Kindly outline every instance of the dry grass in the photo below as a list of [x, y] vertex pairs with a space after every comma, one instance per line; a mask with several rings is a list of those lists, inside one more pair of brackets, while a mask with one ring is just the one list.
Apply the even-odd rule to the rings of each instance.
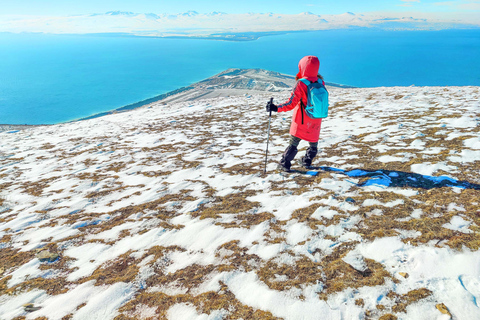
[[256, 266], [260, 265], [261, 260], [257, 255], [247, 254], [248, 249], [238, 246], [239, 242], [238, 239], [230, 242], [226, 243], [219, 247], [219, 251], [223, 249], [227, 250], [227, 254], [221, 256], [217, 253], [216, 257], [220, 257], [223, 259], [222, 264], [217, 267], [219, 272], [235, 270], [240, 270], [246, 272], [255, 270]]
[[408, 305], [417, 302], [430, 296], [432, 293], [431, 291], [425, 288], [419, 288], [421, 289], [416, 289], [409, 292], [403, 295], [399, 295], [393, 292], [391, 292], [386, 296], [395, 301], [395, 305], [392, 307], [392, 311], [396, 313], [405, 312]]
[[321, 262], [322, 269], [325, 274], [324, 285], [325, 283], [324, 289], [320, 294], [320, 298], [327, 300], [329, 294], [342, 291], [347, 288], [357, 288], [365, 286], [375, 286], [383, 284], [387, 278], [396, 281], [384, 268], [383, 265], [370, 259], [365, 259], [365, 262], [368, 268], [364, 273], [354, 269], [342, 260], [349, 251], [356, 246], [356, 242], [348, 242], [340, 245], [335, 249], [333, 253], [323, 258]]
[[[316, 219], [311, 217], [311, 216], [318, 208], [322, 207], [322, 205], [316, 203], [304, 208], [297, 209], [293, 212], [292, 217], [292, 219], [295, 219], [299, 221], [297, 222], [303, 222], [307, 223], [309, 227], [313, 230], [317, 229], [317, 225], [325, 225], [325, 223]], [[328, 225], [332, 224], [337, 221], [341, 218], [340, 215], [334, 216], [334, 220], [331, 220], [330, 224], [326, 224]]]
[[31, 260], [35, 255], [35, 253], [30, 251], [23, 252], [18, 249], [14, 249], [7, 247], [0, 250], [0, 268], [7, 270], [21, 266]]
[[[88, 221], [99, 217], [104, 214], [108, 214], [111, 218], [98, 225], [96, 224], [90, 224], [84, 227], [78, 228], [83, 232], [89, 231], [93, 233], [99, 233], [113, 228], [124, 223], [128, 217], [138, 213], [142, 213], [151, 215], [163, 220], [168, 220], [180, 214], [178, 212], [165, 210], [162, 206], [168, 202], [173, 200], [180, 201], [194, 201], [196, 199], [186, 194], [168, 194], [157, 200], [137, 205], [128, 206], [120, 209], [105, 213], [94, 213], [87, 215], [80, 211], [74, 214], [61, 217], [68, 219], [68, 223], [78, 222], [79, 220]], [[169, 225], [167, 221], [163, 221]]]
[[49, 143], [47, 143], [43, 144], [40, 148], [40, 149], [45, 150], [53, 149], [55, 146], [53, 144]]
[[[0, 281], [0, 294], [7, 294], [11, 295], [30, 290], [35, 289], [45, 290], [50, 295], [57, 295], [67, 292], [69, 283], [64, 276], [60, 276], [53, 278], [46, 278], [42, 277], [32, 278], [28, 278], [23, 282], [10, 288], [6, 287], [6, 283], [11, 276], [8, 276]], [[34, 258], [36, 252], [16, 252], [13, 250], [7, 248], [0, 250], [0, 269], [8, 270], [20, 266]], [[41, 249], [43, 250], [47, 250], [52, 253], [56, 253], [60, 255], [60, 257], [53, 262], [45, 262], [40, 264], [39, 269], [42, 270], [52, 270], [59, 271], [64, 275], [71, 271], [69, 268], [69, 262], [73, 260], [72, 258], [62, 256], [55, 243], [50, 243]]]
[[8, 234], [6, 234], [1, 237], [3, 238], [0, 238], [0, 243], [7, 243], [11, 241], [12, 239], [12, 235]]
[[[90, 192], [86, 194], [85, 198], [91, 199], [92, 198], [101, 198], [115, 192], [122, 191], [123, 191], [130, 188], [143, 188], [146, 186], [145, 185], [125, 186], [121, 185], [123, 186], [111, 188], [102, 188], [101, 190]], [[122, 183], [116, 183], [118, 185]]]
[[252, 202], [245, 199], [250, 196], [257, 194], [255, 191], [246, 191], [239, 193], [233, 193], [227, 196], [223, 197], [216, 197], [214, 200], [207, 204], [202, 204], [197, 211], [190, 213], [194, 217], [199, 217], [202, 219], [211, 218], [215, 219], [220, 218], [220, 214], [228, 214], [245, 213], [249, 211], [254, 208], [259, 206], [259, 202]]
[[112, 171], [117, 173], [121, 171], [126, 168], [127, 164], [123, 162], [112, 162], [114, 163], [110, 163], [105, 169], [107, 171]]
[[[145, 281], [149, 290], [139, 289], [136, 296], [122, 306], [116, 320], [138, 318], [142, 307], [156, 308], [156, 319], [166, 319], [166, 311], [178, 302], [191, 304], [201, 313], [211, 314], [215, 310], [229, 310], [226, 319], [277, 319], [271, 313], [243, 305], [224, 283], [220, 282], [220, 290], [199, 294], [197, 290], [205, 281], [222, 272], [255, 272], [261, 282], [273, 290], [284, 291], [322, 283], [323, 289], [317, 296], [326, 301], [336, 294], [351, 289], [400, 282], [380, 263], [366, 258], [367, 271], [360, 272], [342, 260], [360, 242], [341, 238], [345, 234], [332, 236], [321, 234], [324, 228], [337, 226], [353, 215], [361, 220], [345, 230], [357, 233], [365, 243], [379, 238], [397, 236], [405, 231], [418, 232], [415, 236], [401, 239], [414, 246], [429, 244], [461, 250], [466, 247], [472, 250], [480, 250], [480, 190], [467, 189], [458, 192], [450, 188], [432, 188], [428, 190], [407, 185], [398, 187], [418, 192], [413, 196], [406, 196], [393, 192], [393, 188], [375, 192], [361, 186], [369, 177], [355, 178], [359, 183], [333, 190], [321, 189], [323, 182], [355, 180], [339, 173], [322, 171], [315, 177], [300, 174], [282, 175], [280, 179], [266, 179], [266, 190], [251, 190], [248, 185], [233, 187], [234, 192], [227, 196], [200, 176], [182, 181], [192, 186], [190, 191], [184, 186], [174, 193], [159, 193], [178, 186], [168, 178], [172, 173], [184, 170], [189, 172], [227, 154], [239, 159], [235, 152], [245, 145], [259, 144], [263, 148], [267, 122], [264, 117], [260, 120], [232, 106], [222, 108], [223, 113], [207, 108], [203, 114], [187, 115], [175, 122], [153, 119], [151, 124], [126, 130], [127, 135], [115, 138], [116, 143], [109, 145], [113, 137], [97, 137], [93, 142], [83, 138], [72, 138], [76, 148], [67, 149], [45, 144], [40, 147], [47, 156], [35, 157], [36, 161], [50, 161], [55, 157], [72, 168], [85, 166], [88, 172], [71, 173], [68, 177], [77, 180], [68, 197], [64, 197], [63, 190], [44, 191], [61, 177], [17, 183], [24, 172], [17, 166], [11, 172], [0, 174], [0, 191], [3, 196], [19, 187], [33, 197], [46, 197], [53, 202], [50, 207], [33, 209], [41, 220], [69, 207], [61, 204], [81, 196], [91, 204], [108, 209], [101, 212], [88, 208], [52, 219], [41, 227], [69, 225], [79, 222], [100, 222], [79, 228], [79, 234], [57, 241], [42, 239], [48, 250], [59, 254], [60, 258], [51, 263], [42, 263], [39, 268], [60, 275], [55, 278], [29, 278], [13, 288], [6, 287], [11, 272], [32, 259], [36, 252], [21, 252], [8, 247], [0, 250], [0, 294], [17, 294], [37, 287], [51, 295], [58, 295], [81, 283], [94, 279], [97, 286], [113, 284], [119, 282], [134, 283], [138, 277], [141, 263], [152, 258], [146, 265], [154, 273]], [[349, 118], [352, 114], [361, 113], [365, 119], [381, 121], [384, 125], [376, 131], [368, 130], [333, 144], [324, 146], [316, 161], [322, 165], [343, 166], [350, 169], [381, 170], [409, 173], [413, 165], [427, 162], [445, 164], [458, 168], [451, 172], [437, 171], [435, 175], [443, 174], [471, 182], [478, 181], [478, 162], [460, 163], [451, 161], [451, 157], [465, 149], [464, 140], [476, 137], [480, 128], [452, 129], [440, 126], [443, 119], [463, 116], [460, 112], [439, 114], [438, 106], [433, 103], [430, 108], [414, 114], [399, 112], [390, 115], [374, 113], [366, 103], [376, 103], [385, 96], [399, 104], [410, 98], [404, 93], [398, 94], [387, 91], [370, 94], [363, 105], [357, 101], [341, 100], [332, 105], [331, 116]], [[263, 238], [252, 245], [277, 244], [285, 245], [282, 255], [288, 256], [295, 262], [283, 264], [278, 256], [266, 262], [240, 245], [240, 240], [226, 242], [215, 249], [215, 263], [204, 265], [197, 263], [171, 273], [164, 271], [172, 262], [169, 258], [177, 252], [186, 252], [187, 248], [155, 246], [147, 250], [141, 258], [129, 251], [100, 266], [89, 276], [72, 283], [66, 280], [73, 259], [62, 255], [64, 248], [94, 241], [113, 246], [119, 239], [137, 236], [155, 228], [163, 228], [175, 232], [186, 227], [171, 220], [180, 215], [179, 209], [201, 199], [205, 200], [195, 211], [188, 213], [192, 219], [212, 219], [212, 224], [226, 228], [252, 228], [264, 222], [266, 229]], [[402, 295], [392, 291], [384, 298], [388, 301], [366, 310], [370, 297], [357, 298], [354, 303], [365, 311], [365, 319], [393, 320], [413, 303], [430, 298], [433, 293], [425, 288], [419, 288]], [[259, 203], [247, 199], [263, 192], [296, 196], [318, 191], [307, 206], [296, 208], [289, 219], [277, 220], [278, 208], [269, 212]], [[221, 161], [209, 167], [212, 171], [210, 178], [220, 175], [227, 179], [245, 175], [257, 178], [263, 169], [263, 150], [252, 148], [247, 151], [248, 162], [228, 167]], [[332, 241], [334, 250], [325, 252], [318, 249], [306, 256], [293, 249], [299, 249], [287, 243], [287, 232], [292, 223], [303, 223], [312, 230], [312, 236], [296, 246], [308, 245], [316, 237]], [[128, 222], [142, 222], [141, 228], [124, 229], [115, 240], [88, 239], [93, 235]], [[443, 228], [445, 224], [458, 215], [472, 222], [470, 234]], [[135, 134], [141, 131], [158, 136], [157, 141], [146, 147], [135, 147]], [[277, 121], [271, 128], [272, 136], [288, 141], [288, 124]], [[128, 203], [144, 193], [158, 190], [158, 199], [137, 205]], [[127, 174], [138, 175], [146, 185], [126, 185], [124, 171], [138, 167], [138, 171]], [[320, 206], [338, 211], [332, 218], [315, 219], [311, 216]], [[426, 154], [410, 145], [416, 141], [424, 143], [424, 148], [443, 148], [438, 154]], [[15, 232], [9, 229], [0, 242], [8, 245], [15, 240]], [[171, 142], [168, 137], [175, 132], [183, 132], [186, 141]], [[28, 161], [28, 157], [2, 159], [2, 165]], [[385, 163], [378, 159], [383, 156], [397, 156], [404, 160]], [[176, 289], [184, 294], [167, 294], [155, 291], [165, 287]], [[10, 210], [0, 213], [0, 223], [10, 220]], [[104, 155], [111, 151], [106, 162], [95, 159], [95, 152]], [[342, 204], [353, 203], [357, 208], [351, 211], [342, 209]], [[344, 160], [331, 164], [321, 158], [336, 157]], [[411, 218], [412, 212], [419, 208], [423, 214], [418, 218]], [[449, 135], [455, 130], [463, 135], [450, 140]], [[381, 204], [364, 205], [365, 201], [375, 199]], [[464, 211], [449, 209], [452, 203], [462, 207]], [[427, 117], [432, 119], [428, 125], [417, 125]], [[383, 205], [401, 200], [400, 204], [390, 207]], [[340, 203], [338, 207], [326, 204], [329, 200]], [[0, 206], [5, 205], [6, 197], [0, 197]], [[101, 215], [108, 215], [110, 219], [100, 221]], [[236, 120], [236, 127], [232, 129], [231, 118]], [[400, 122], [405, 126], [395, 132]], [[232, 115], [225, 119], [225, 111]], [[386, 151], [375, 147], [386, 146]], [[72, 313], [63, 319], [73, 318]], [[222, 221], [231, 218], [232, 222]]]
[[395, 320], [399, 319], [394, 315], [390, 314], [384, 314], [386, 315], [382, 315], [379, 319], [380, 320]]
[[96, 280], [95, 283], [96, 286], [113, 284], [119, 282], [124, 282], [129, 283], [133, 281], [137, 275], [139, 270], [136, 259], [130, 256], [131, 252], [130, 251], [118, 257], [113, 261], [109, 261], [100, 267], [95, 270], [91, 276], [85, 278], [80, 282], [86, 282], [92, 280]]
[[135, 315], [138, 308], [142, 306], [156, 307], [156, 318], [166, 320], [166, 313], [169, 308], [175, 304], [182, 303], [189, 303], [195, 306], [198, 312], [209, 314], [214, 311], [223, 309], [229, 312], [224, 319], [232, 320], [237, 319], [280, 320], [281, 318], [274, 317], [271, 313], [253, 308], [245, 305], [238, 301], [233, 293], [230, 292], [225, 284], [221, 283], [221, 289], [217, 292], [207, 292], [196, 296], [188, 294], [182, 294], [170, 296], [160, 292], [149, 293], [143, 292], [120, 308], [121, 315], [117, 316], [114, 320], [119, 320], [136, 319]]
[[[299, 288], [305, 285], [311, 285], [323, 282], [324, 278], [322, 266], [320, 263], [316, 263], [305, 257], [303, 257], [294, 264], [296, 265], [280, 265], [273, 260], [269, 261], [260, 268], [257, 272], [259, 279], [272, 289], [281, 291], [288, 290], [294, 287]], [[280, 276], [282, 280], [277, 280]]]
[[[374, 198], [382, 203], [386, 203], [401, 199], [404, 203], [391, 208], [380, 205], [368, 206], [362, 206], [356, 212], [364, 217], [361, 224], [357, 225], [358, 231], [364, 238], [369, 240], [398, 234], [396, 230], [408, 230], [417, 231], [421, 233], [418, 237], [403, 239], [413, 245], [421, 245], [433, 240], [438, 242], [443, 241], [452, 248], [459, 249], [464, 245], [473, 250], [480, 248], [480, 241], [475, 233], [467, 234], [444, 228], [443, 225], [449, 222], [456, 212], [448, 212], [447, 207], [452, 203], [460, 203], [466, 208], [464, 214], [477, 224], [480, 222], [478, 215], [480, 208], [474, 201], [480, 197], [480, 190], [466, 190], [459, 194], [448, 188], [438, 188], [429, 190], [419, 190], [419, 195], [408, 198], [391, 192], [384, 192], [375, 194]], [[407, 221], [398, 221], [400, 219], [409, 217], [414, 209], [421, 209], [423, 213], [422, 217], [418, 219], [411, 219]], [[373, 197], [367, 193], [354, 199], [359, 203]], [[374, 209], [382, 210], [382, 215], [368, 215]]]
[[221, 170], [224, 173], [232, 175], [250, 175], [257, 174], [262, 171], [262, 169], [263, 163], [259, 162], [255, 163], [243, 164], [239, 164], [232, 166], [227, 167], [229, 168], [222, 167]]
[[208, 275], [214, 271], [217, 267], [213, 265], [203, 266], [194, 264], [182, 269], [177, 271], [173, 273], [165, 274], [160, 271], [154, 275], [147, 279], [147, 285], [150, 287], [161, 285], [167, 285], [175, 283], [178, 286], [182, 288], [186, 288], [188, 293], [194, 288], [198, 287], [205, 279]]
[[271, 213], [267, 212], [262, 212], [260, 213], [244, 214], [240, 214], [236, 216], [236, 220], [238, 221], [237, 226], [240, 227], [245, 227], [249, 228], [270, 220], [270, 221], [276, 217]]
[[7, 289], [4, 293], [9, 294], [16, 294], [19, 292], [31, 291], [29, 290], [35, 289], [44, 290], [47, 294], [52, 295], [56, 295], [65, 293], [69, 291], [69, 287], [68, 287], [71, 283], [67, 281], [65, 277], [46, 278], [40, 277], [36, 277], [38, 278], [28, 279], [20, 284]]
[[53, 178], [38, 180], [40, 181], [31, 181], [22, 185], [22, 187], [26, 193], [36, 197], [40, 197], [43, 193], [44, 189], [50, 186], [50, 183], [58, 179], [60, 177], [53, 177]]

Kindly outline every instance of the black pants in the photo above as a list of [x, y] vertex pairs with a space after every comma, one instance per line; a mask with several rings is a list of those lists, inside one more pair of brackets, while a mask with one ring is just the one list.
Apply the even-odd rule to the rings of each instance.
[[[290, 145], [295, 146], [293, 147], [298, 147], [299, 144], [302, 139], [299, 138], [292, 135], [290, 141]], [[311, 148], [316, 149], [317, 149], [318, 146], [318, 142], [309, 142]]]

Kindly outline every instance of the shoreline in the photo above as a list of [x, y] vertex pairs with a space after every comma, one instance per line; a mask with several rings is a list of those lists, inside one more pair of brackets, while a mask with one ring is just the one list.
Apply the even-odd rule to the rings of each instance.
[[[221, 31], [209, 34], [195, 33], [190, 34], [174, 33], [150, 34], [118, 32], [78, 33], [55, 33], [33, 32], [22, 32], [19, 34], [37, 34], [44, 35], [67, 36], [75, 36], [82, 37], [86, 36], [101, 37], [112, 37], [135, 38], [171, 39], [200, 40], [227, 41], [236, 42], [255, 41], [263, 37], [275, 36], [296, 33], [302, 33], [320, 31], [329, 31], [327, 30], [309, 30], [293, 30], [271, 31], [249, 31], [234, 33], [236, 32], [221, 32]], [[0, 34], [17, 34], [19, 33], [5, 31], [4, 32], [0, 32]], [[328, 29], [332, 31], [337, 29]]]
[[169, 92], [146, 99], [130, 104], [108, 111], [103, 112], [95, 114], [89, 116], [74, 120], [63, 122], [61, 123], [67, 123], [80, 121], [92, 119], [112, 114], [130, 111], [165, 99], [170, 96], [191, 90], [196, 88], [192, 86], [182, 87]]
[[18, 131], [30, 128], [44, 126], [51, 126], [51, 124], [47, 124], [31, 125], [23, 124], [25, 125], [9, 124], [0, 124], [0, 133], [3, 132], [11, 133], [18, 132]]
[[35, 127], [46, 126], [50, 126], [62, 124], [70, 123], [92, 119], [102, 117], [107, 115], [119, 113], [126, 112], [139, 108], [146, 106], [153, 103], [158, 102], [170, 96], [184, 92], [195, 88], [192, 86], [188, 86], [186, 87], [182, 87], [169, 92], [146, 99], [130, 104], [111, 110], [99, 113], [93, 114], [89, 116], [67, 121], [50, 124], [34, 124], [30, 125], [26, 124], [0, 124], [0, 132], [11, 131], [17, 131]]

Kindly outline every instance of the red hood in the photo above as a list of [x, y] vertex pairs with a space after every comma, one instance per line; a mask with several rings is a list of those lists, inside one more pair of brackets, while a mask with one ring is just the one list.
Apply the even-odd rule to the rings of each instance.
[[298, 78], [305, 78], [310, 81], [317, 81], [318, 79], [317, 77], [320, 64], [319, 59], [315, 56], [304, 56], [300, 61], [298, 66], [299, 68], [299, 73], [297, 74]]

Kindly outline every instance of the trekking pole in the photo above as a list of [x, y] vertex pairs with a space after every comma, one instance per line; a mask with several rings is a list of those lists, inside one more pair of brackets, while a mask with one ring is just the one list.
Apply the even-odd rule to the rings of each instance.
[[[270, 109], [269, 117], [268, 128], [267, 145], [266, 150], [265, 165], [264, 170], [264, 174], [266, 174], [267, 161], [268, 153], [269, 138], [270, 134], [270, 128], [271, 116], [272, 112]], [[273, 102], [273, 96], [270, 100], [271, 105]]]

